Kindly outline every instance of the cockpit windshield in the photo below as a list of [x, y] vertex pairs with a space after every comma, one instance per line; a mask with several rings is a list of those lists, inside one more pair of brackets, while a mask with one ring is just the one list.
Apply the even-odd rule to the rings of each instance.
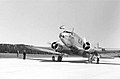
[[72, 33], [69, 31], [62, 31], [65, 33]]

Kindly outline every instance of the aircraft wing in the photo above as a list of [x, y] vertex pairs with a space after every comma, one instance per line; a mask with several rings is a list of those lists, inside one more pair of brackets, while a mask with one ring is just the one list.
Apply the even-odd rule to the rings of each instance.
[[[44, 47], [30, 46], [26, 47], [33, 50], [37, 50], [43, 52], [47, 52], [48, 54], [59, 55], [62, 53], [62, 54], [66, 55], [70, 55], [75, 56], [76, 55], [77, 56], [88, 57], [88, 56], [89, 53], [87, 53], [92, 51], [85, 51], [81, 49], [77, 50], [72, 50], [74, 51], [66, 49], [61, 51], [62, 52], [58, 52], [54, 51], [55, 50], [49, 47]], [[102, 58], [109, 58], [120, 57], [120, 50], [104, 50], [106, 51], [99, 50], [95, 50], [100, 56]], [[41, 54], [42, 54], [42, 53], [41, 52]]]
[[[37, 50], [43, 52], [47, 52], [48, 54], [59, 55], [62, 53], [58, 52], [57, 52], [52, 49], [53, 48], [47, 47], [42, 47], [32, 46], [28, 46], [30, 47], [26, 47], [33, 50]], [[42, 53], [41, 52], [41, 54], [42, 54]]]
[[99, 50], [95, 50], [100, 56], [102, 58], [111, 57], [112, 58], [116, 57], [120, 57], [120, 50], [104, 50], [106, 51]]

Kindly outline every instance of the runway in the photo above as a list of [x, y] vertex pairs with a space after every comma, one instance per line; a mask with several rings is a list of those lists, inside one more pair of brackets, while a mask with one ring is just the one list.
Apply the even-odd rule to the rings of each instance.
[[15, 58], [1, 58], [0, 61], [0, 79], [119, 79], [120, 77], [119, 72], [120, 74], [120, 60], [119, 58], [113, 59], [101, 59], [100, 64], [88, 64], [84, 63], [88, 61], [86, 61], [86, 58], [70, 57], [65, 57], [63, 60], [63, 62], [53, 62], [52, 63], [51, 58], [27, 58], [26, 60]]

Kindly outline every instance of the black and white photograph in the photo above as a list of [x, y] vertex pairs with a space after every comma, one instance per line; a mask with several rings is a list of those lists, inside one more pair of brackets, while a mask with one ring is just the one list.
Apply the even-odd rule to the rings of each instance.
[[119, 79], [120, 77], [120, 0], [0, 0], [0, 79]]

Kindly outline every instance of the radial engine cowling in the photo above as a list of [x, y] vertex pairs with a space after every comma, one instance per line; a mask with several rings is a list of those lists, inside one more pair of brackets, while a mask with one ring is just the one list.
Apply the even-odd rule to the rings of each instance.
[[53, 42], [51, 45], [52, 48], [56, 51], [62, 51], [63, 50], [63, 46], [60, 44], [56, 42]]
[[88, 50], [90, 48], [90, 44], [91, 43], [87, 42], [83, 44], [83, 49]]

